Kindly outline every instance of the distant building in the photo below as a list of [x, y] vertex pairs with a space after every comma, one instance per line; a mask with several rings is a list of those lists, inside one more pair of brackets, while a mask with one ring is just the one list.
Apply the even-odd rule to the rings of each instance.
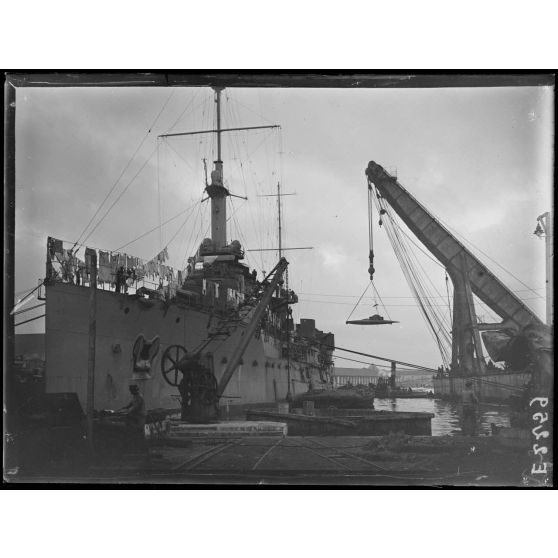
[[354, 368], [347, 368], [335, 367], [335, 374], [339, 376], [364, 376], [376, 378], [382, 374], [379, 369], [376, 365], [372, 364], [368, 367]]
[[368, 385], [370, 382], [375, 383], [377, 378], [382, 374], [376, 365], [372, 364], [368, 367], [356, 368], [345, 368], [335, 367], [335, 386], [347, 385], [349, 383], [353, 385]]
[[35, 334], [15, 334], [15, 366], [20, 375], [37, 376], [41, 376], [44, 374], [46, 354], [45, 345], [45, 333], [39, 333]]

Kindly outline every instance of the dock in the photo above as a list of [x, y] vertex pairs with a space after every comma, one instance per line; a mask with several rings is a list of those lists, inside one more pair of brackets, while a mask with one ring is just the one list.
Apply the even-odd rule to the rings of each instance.
[[170, 445], [163, 440], [145, 447], [97, 456], [94, 460], [83, 461], [81, 465], [60, 463], [41, 464], [37, 469], [20, 471], [9, 478], [11, 482], [125, 483], [256, 484], [378, 485], [471, 486], [516, 486], [521, 483], [522, 473], [528, 466], [526, 452], [498, 444], [497, 437], [452, 437], [408, 436], [400, 434], [387, 436], [297, 436], [289, 437], [248, 435], [222, 440], [193, 437], [181, 447]]
[[264, 410], [249, 410], [246, 415], [248, 420], [264, 421], [268, 420], [285, 422], [288, 427], [289, 435], [296, 436], [321, 435], [338, 436], [380, 436], [398, 432], [409, 435], [431, 435], [431, 421], [435, 414], [429, 413], [409, 412], [378, 411], [370, 409], [313, 409], [313, 416], [295, 413], [282, 413]]

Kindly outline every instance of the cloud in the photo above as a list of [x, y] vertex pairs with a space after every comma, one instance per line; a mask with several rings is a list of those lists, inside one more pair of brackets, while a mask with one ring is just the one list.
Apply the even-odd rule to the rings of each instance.
[[322, 264], [327, 268], [341, 274], [346, 273], [348, 260], [346, 254], [337, 246], [330, 245], [326, 247], [320, 247], [318, 251], [322, 261]]
[[[423, 364], [438, 365], [439, 356], [416, 306], [403, 306], [390, 297], [410, 295], [384, 231], [375, 231], [376, 285], [394, 319], [402, 320], [398, 327], [362, 328], [345, 326], [346, 317], [369, 281], [366, 185], [363, 171], [370, 159], [387, 168], [396, 167], [401, 182], [419, 202], [528, 283], [545, 284], [540, 262], [544, 262], [544, 246], [532, 234], [537, 216], [548, 209], [552, 180], [552, 93], [541, 96], [538, 88], [451, 89], [445, 90], [351, 90], [255, 89], [227, 89], [227, 95], [253, 110], [238, 114], [234, 125], [282, 124], [284, 169], [281, 178], [284, 191], [298, 194], [284, 199], [284, 247], [311, 246], [315, 249], [287, 252], [292, 288], [308, 293], [295, 308], [300, 317], [316, 318], [317, 327], [335, 332], [337, 345]], [[170, 90], [144, 88], [39, 90], [25, 89], [26, 101], [18, 94], [17, 136], [16, 265], [22, 287], [33, 286], [44, 273], [44, 251], [48, 234], [69, 240], [77, 237], [124, 167], [168, 97]], [[273, 144], [256, 149], [264, 134], [235, 135], [224, 143], [226, 176], [233, 192], [250, 197], [231, 222], [242, 231], [241, 242], [251, 248], [276, 247], [277, 229], [274, 199], [256, 197], [275, 191], [277, 177], [266, 166]], [[157, 169], [153, 158], [90, 240], [95, 245], [112, 250], [155, 226], [159, 222]], [[160, 149], [161, 219], [169, 219], [201, 196], [204, 152], [198, 139], [175, 139]], [[119, 186], [123, 189], [156, 145], [155, 134], [168, 130], [195, 94], [196, 100], [173, 131], [208, 129], [213, 103], [209, 89], [178, 88]], [[194, 249], [209, 221], [207, 202], [192, 213], [169, 253], [180, 263], [185, 251]], [[125, 249], [137, 256], [150, 258], [160, 248], [157, 231]], [[276, 252], [249, 252], [250, 266], [268, 270], [276, 263]], [[230, 159], [250, 152], [254, 162], [232, 173], [235, 163]], [[163, 240], [169, 240], [182, 222], [180, 218], [163, 230]], [[371, 314], [370, 300], [355, 310], [357, 315]], [[440, 290], [444, 294], [443, 270], [435, 269]], [[504, 272], [491, 265], [491, 269], [501, 278]], [[530, 110], [538, 116], [534, 122], [529, 121]], [[525, 121], [525, 126], [513, 126], [513, 122]]]

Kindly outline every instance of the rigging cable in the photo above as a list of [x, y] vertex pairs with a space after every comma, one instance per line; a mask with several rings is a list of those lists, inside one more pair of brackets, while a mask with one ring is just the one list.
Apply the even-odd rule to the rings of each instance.
[[[162, 107], [136, 149], [124, 167], [120, 174], [103, 200], [75, 242], [74, 247], [80, 242], [82, 237], [102, 208], [118, 184], [145, 142], [174, 93], [173, 89], [164, 103]], [[81, 242], [84, 244], [91, 234], [91, 233]]]
[[[236, 230], [244, 248], [244, 252], [247, 253], [248, 245], [239, 225], [238, 221], [236, 217], [236, 208], [234, 208], [233, 201], [230, 197], [230, 203], [233, 210], [231, 213], [231, 217], [235, 226]], [[246, 255], [246, 261], [250, 268], [251, 267], [249, 258]]]
[[15, 324], [14, 323], [14, 327], [17, 327], [35, 320], [40, 319], [46, 316], [46, 314], [42, 314], [42, 315], [37, 316]]
[[158, 137], [157, 139], [157, 181], [158, 203], [158, 210], [159, 232], [159, 248], [160, 252], [163, 248], [162, 231], [162, 216], [161, 201], [160, 178], [160, 142]]
[[[257, 196], [257, 174], [252, 163], [244, 135], [233, 134], [231, 138], [233, 157], [236, 156], [240, 170], [241, 180], [242, 178], [246, 196], [254, 198], [258, 200], [259, 210], [256, 212], [259, 219], [259, 226], [256, 225], [253, 211], [249, 213], [255, 237], [261, 247], [265, 246], [263, 232], [264, 230], [264, 218], [265, 212], [263, 208], [264, 201]], [[232, 124], [236, 124], [240, 125], [240, 118], [234, 103], [228, 102], [226, 106], [229, 112]], [[260, 260], [260, 270], [264, 270], [266, 266], [264, 262], [264, 253], [259, 251], [258, 255]], [[247, 173], [251, 183], [246, 180], [245, 167], [242, 161], [244, 157], [248, 165]], [[249, 185], [253, 194], [248, 192]], [[269, 220], [265, 220], [267, 224]]]
[[32, 294], [37, 290], [44, 284], [44, 280], [42, 280], [36, 287], [32, 288], [29, 292], [25, 291], [22, 292], [26, 292], [28, 293], [24, 296], [18, 299], [14, 305], [10, 313], [11, 314], [15, 314], [16, 310], [21, 307], [26, 300], [31, 297]]
[[[151, 229], [123, 245], [118, 248], [113, 251], [118, 252], [122, 249], [139, 240], [159, 229], [159, 225]], [[188, 207], [169, 219], [162, 223], [163, 226], [171, 222], [181, 216], [188, 211], [193, 209], [199, 204], [196, 201], [194, 204]]]
[[[403, 238], [400, 234], [389, 207], [384, 204], [379, 196], [377, 196], [377, 204], [379, 209], [383, 209], [388, 218], [386, 221], [386, 231], [400, 265], [409, 285], [422, 312], [422, 314], [438, 347], [443, 361], [447, 363], [450, 354], [449, 347], [451, 341], [445, 329], [443, 329], [444, 321], [438, 314], [431, 304], [425, 287], [422, 282], [417, 269], [413, 263], [408, 249]], [[444, 342], [440, 339], [439, 332], [444, 331]]]
[[346, 320], [347, 321], [350, 319], [356, 308], [362, 299], [372, 283], [372, 281], [370, 281], [364, 291], [361, 295], [354, 307], [349, 315]]
[[[425, 270], [420, 261], [417, 257], [415, 253], [409, 250], [407, 246], [402, 243], [405, 247], [405, 251], [409, 254], [409, 261], [413, 258], [418, 266], [422, 271], [423, 275], [430, 284], [433, 290], [436, 294], [438, 298], [442, 298], [440, 293], [430, 278], [429, 274]], [[394, 217], [392, 212], [390, 212], [389, 216], [392, 225], [396, 227], [398, 232], [405, 234], [398, 222]], [[432, 297], [426, 295], [430, 294], [425, 287], [422, 291], [423, 298], [426, 300], [428, 305], [430, 306], [433, 304], [429, 301]], [[442, 316], [437, 316], [443, 323], [446, 319]], [[443, 268], [445, 268], [439, 264], [439, 262], [435, 262]], [[406, 234], [405, 236], [410, 240], [411, 240]], [[452, 327], [449, 323], [447, 327]], [[414, 268], [419, 272], [418, 268]], [[418, 272], [417, 275], [418, 278]]]
[[391, 321], [391, 318], [389, 314], [388, 310], [383, 301], [373, 281], [371, 281], [373, 288], [379, 300], [387, 315], [389, 320]]
[[[183, 267], [186, 267], [186, 265], [188, 258], [195, 254], [196, 249], [196, 245], [201, 241], [204, 235], [202, 234], [200, 239], [200, 231], [202, 231], [204, 217], [203, 212], [205, 208], [201, 202], [198, 205], [198, 209], [192, 228], [189, 238], [186, 243], [186, 249], [184, 253], [183, 263]], [[199, 225], [197, 224], [199, 219]]]
[[[111, 205], [100, 220], [99, 220], [95, 226], [81, 242], [82, 245], [84, 245], [101, 223], [108, 215], [113, 208], [123, 196], [134, 181], [147, 165], [150, 161], [157, 150], [157, 147], [156, 147], [137, 172]], [[77, 241], [74, 246], [78, 244]]]
[[534, 289], [530, 287], [513, 274], [513, 273], [505, 268], [483, 251], [474, 244], [451, 227], [431, 211], [430, 212], [434, 217], [451, 232], [457, 237], [458, 237], [463, 241], [468, 244], [486, 257], [501, 269], [507, 273], [526, 288], [528, 290], [540, 298], [544, 298], [544, 296], [536, 293]]
[[450, 321], [453, 325], [453, 320], [451, 306], [451, 300], [449, 290], [449, 279], [447, 273], [445, 275], [445, 282], [447, 294], [448, 307], [450, 319]]
[[[184, 220], [180, 226], [176, 231], [169, 241], [165, 244], [165, 248], [168, 248], [172, 243], [178, 235], [179, 233], [184, 227], [188, 221], [188, 220], [190, 216], [188, 215], [187, 214]], [[191, 211], [197, 204], [196, 203], [195, 205], [190, 207]], [[161, 250], [163, 249], [162, 247]]]

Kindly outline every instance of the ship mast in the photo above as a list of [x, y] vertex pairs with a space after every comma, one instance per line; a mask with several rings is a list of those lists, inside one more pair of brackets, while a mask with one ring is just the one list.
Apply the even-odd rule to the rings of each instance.
[[221, 128], [221, 93], [225, 87], [218, 86], [214, 86], [216, 110], [216, 129], [190, 132], [184, 132], [164, 134], [157, 136], [163, 138], [214, 133], [217, 135], [217, 158], [214, 162], [214, 168], [211, 173], [211, 180], [210, 184], [206, 186], [205, 190], [211, 200], [211, 238], [214, 251], [218, 252], [222, 248], [227, 245], [227, 237], [226, 224], [227, 220], [226, 203], [226, 198], [229, 196], [247, 199], [243, 196], [239, 196], [230, 193], [228, 189], [224, 187], [223, 178], [222, 144], [221, 139], [223, 132], [242, 131], [248, 130], [280, 128], [276, 125], [250, 126], [231, 128]]
[[216, 113], [217, 127], [216, 131], [217, 139], [217, 159], [214, 163], [214, 169], [211, 173], [211, 183], [206, 189], [207, 193], [211, 200], [211, 237], [214, 249], [218, 250], [222, 248], [227, 244], [226, 217], [226, 197], [230, 195], [228, 190], [223, 186], [223, 162], [221, 156], [221, 97], [222, 87], [214, 87], [216, 108]]
[[281, 200], [280, 185], [280, 181], [277, 184], [277, 191], [278, 213], [278, 244], [279, 260], [282, 256], [282, 235], [281, 212]]

